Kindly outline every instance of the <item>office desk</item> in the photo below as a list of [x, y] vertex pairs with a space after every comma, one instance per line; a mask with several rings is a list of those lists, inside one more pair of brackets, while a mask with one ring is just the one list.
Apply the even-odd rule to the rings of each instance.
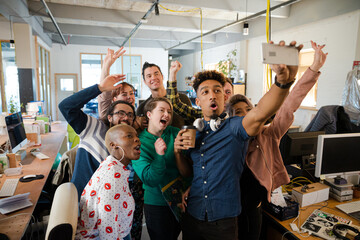
[[[300, 208], [300, 220], [298, 225], [298, 220], [295, 221], [299, 228], [314, 210], [320, 208], [325, 205], [321, 210], [322, 211], [336, 215], [342, 217], [346, 219], [352, 220], [352, 224], [355, 225], [360, 226], [360, 221], [357, 220], [337, 209], [335, 206], [342, 203], [330, 198], [327, 202], [328, 204], [326, 207], [326, 202], [319, 203]], [[283, 234], [288, 231], [292, 231], [292, 230], [289, 224], [293, 222], [294, 218], [288, 220], [282, 221], [279, 220], [270, 214], [263, 210], [263, 215], [265, 223], [269, 224], [274, 229], [268, 228], [267, 234], [269, 237], [269, 230], [272, 237], [267, 239], [278, 239], [280, 240]], [[285, 234], [284, 239], [294, 239], [299, 240], [297, 239], [317, 240], [321, 238], [311, 236], [306, 238], [301, 236], [298, 233], [293, 232]], [[308, 236], [308, 232], [301, 235]], [[355, 199], [352, 201], [359, 201], [360, 199]], [[277, 230], [274, 232], [273, 230]], [[347, 203], [348, 202], [342, 202]]]
[[[40, 174], [44, 175], [44, 179], [36, 180], [27, 183], [19, 182], [14, 195], [29, 192], [30, 192], [30, 198], [33, 206], [5, 215], [0, 214], [0, 232], [9, 236], [11, 240], [16, 240], [21, 239], [26, 229], [30, 219], [50, 171], [56, 156], [59, 151], [59, 149], [64, 147], [63, 144], [67, 144], [65, 136], [66, 134], [66, 123], [52, 124], [52, 132], [41, 135], [42, 144], [39, 148], [41, 152], [50, 157], [49, 159], [43, 160], [34, 157], [30, 153], [31, 148], [27, 149], [27, 154], [25, 160], [32, 160], [31, 164], [23, 165], [23, 171], [22, 175], [16, 176], [6, 177], [5, 174], [0, 179], [1, 182], [0, 187], [4, 184], [6, 178], [18, 178], [30, 174]], [[21, 213], [23, 215], [14, 216]]]

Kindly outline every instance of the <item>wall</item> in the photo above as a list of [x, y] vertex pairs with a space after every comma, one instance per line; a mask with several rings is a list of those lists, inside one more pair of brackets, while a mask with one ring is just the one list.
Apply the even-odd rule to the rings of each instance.
[[0, 21], [0, 40], [10, 40], [11, 35], [10, 34], [10, 25], [9, 21], [5, 20], [7, 19], [1, 18], [2, 21]]
[[[345, 82], [347, 73], [351, 70], [353, 61], [359, 59], [355, 59], [359, 54], [360, 50], [358, 46], [360, 42], [359, 36], [360, 20], [360, 9], [340, 16], [333, 17], [272, 33], [272, 41], [277, 42], [284, 39], [288, 44], [292, 40], [297, 40], [298, 43], [304, 44], [304, 49], [311, 48], [310, 40], [316, 41], [320, 44], [326, 44], [324, 51], [329, 53], [325, 64], [321, 71], [322, 73], [319, 79], [317, 94], [317, 109], [325, 105], [339, 105], [341, 101], [342, 92]], [[265, 35], [253, 38], [239, 42], [235, 44], [229, 44], [204, 51], [204, 64], [217, 62], [225, 57], [228, 52], [235, 48], [240, 51], [240, 68], [245, 69], [248, 75], [247, 84], [247, 96], [251, 99], [253, 103], [257, 103], [263, 94], [263, 65], [261, 62], [261, 43], [266, 41]], [[294, 125], [300, 125], [302, 130], [307, 126], [316, 111], [310, 110], [300, 109], [296, 112]], [[187, 61], [194, 59], [193, 67], [180, 74], [190, 75], [200, 70], [200, 53], [196, 53], [179, 58]], [[247, 61], [242, 60], [247, 57]], [[187, 65], [192, 65], [188, 61]]]
[[[51, 67], [51, 75], [52, 86], [55, 86], [54, 83], [54, 77], [56, 73], [74, 73], [78, 74], [78, 87], [80, 90], [80, 53], [106, 53], [108, 47], [104, 46], [73, 45], [68, 45], [66, 46], [58, 44], [53, 44], [51, 51], [51, 57], [50, 61]], [[168, 74], [168, 52], [163, 49], [157, 48], [131, 48], [131, 54], [136, 55], [142, 55], [142, 64], [146, 61], [157, 64], [161, 69], [164, 76], [164, 83], [165, 85], [167, 80]], [[151, 94], [148, 88], [145, 84], [142, 84], [141, 98], [144, 99], [148, 98]], [[53, 117], [57, 116], [56, 115], [56, 109], [57, 107], [55, 103], [55, 88], [53, 87], [52, 90], [53, 113]], [[125, 48], [127, 54], [129, 53], [129, 49]], [[108, 48], [116, 50], [113, 46]]]

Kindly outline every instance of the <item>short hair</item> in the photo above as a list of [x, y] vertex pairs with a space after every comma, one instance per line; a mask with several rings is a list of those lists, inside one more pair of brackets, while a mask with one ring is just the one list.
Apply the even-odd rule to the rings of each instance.
[[108, 107], [106, 115], [102, 118], [102, 121], [106, 124], [104, 125], [110, 126], [110, 122], [108, 121], [108, 117], [109, 115], [113, 115], [114, 109], [116, 105], [120, 104], [124, 104], [130, 106], [134, 114], [133, 124], [135, 120], [135, 110], [134, 106], [127, 102], [122, 100], [117, 100], [119, 101], [116, 101], [110, 104], [109, 109]]
[[[117, 125], [116, 125], [108, 129], [107, 133], [106, 131], [105, 140], [105, 145], [109, 152], [111, 152], [109, 148], [110, 148], [110, 144], [113, 140], [114, 136], [113, 136], [115, 131], [118, 131], [126, 125], [124, 124], [119, 124]], [[128, 126], [127, 124], [126, 126]]]
[[157, 98], [152, 98], [145, 104], [144, 109], [145, 115], [147, 120], [149, 120], [147, 116], [147, 112], [151, 111], [156, 108], [158, 102], [165, 102], [170, 106], [171, 112], [171, 116], [173, 116], [173, 108], [171, 103], [167, 98], [163, 97], [155, 97]]
[[111, 97], [112, 95], [112, 99], [118, 96], [118, 94], [119, 96], [121, 92], [124, 87], [125, 86], [129, 86], [134, 92], [135, 94], [135, 88], [130, 84], [126, 82], [122, 82], [121, 84], [122, 86], [116, 89], [112, 90]]
[[244, 102], [245, 103], [252, 108], [253, 108], [253, 105], [249, 99], [245, 96], [241, 94], [234, 94], [229, 100], [229, 101], [226, 106], [226, 112], [230, 115], [228, 116], [233, 116], [233, 109], [234, 105], [240, 102]]
[[197, 92], [199, 85], [203, 82], [207, 80], [213, 80], [217, 81], [223, 86], [224, 86], [226, 81], [226, 77], [221, 73], [215, 70], [204, 70], [206, 71], [198, 72], [195, 76], [195, 77], [193, 81], [193, 87], [195, 91], [196, 92]]
[[[234, 88], [233, 83], [231, 79], [227, 77], [226, 79], [226, 83], [227, 81], [231, 86], [233, 90]], [[224, 83], [224, 85], [225, 85], [225, 84]]]
[[143, 64], [142, 73], [144, 81], [145, 79], [145, 74], [144, 76], [145, 69], [153, 67], [157, 67], [159, 70], [161, 74], [162, 75], [163, 75], [159, 66], [153, 63], [151, 63], [146, 62]]

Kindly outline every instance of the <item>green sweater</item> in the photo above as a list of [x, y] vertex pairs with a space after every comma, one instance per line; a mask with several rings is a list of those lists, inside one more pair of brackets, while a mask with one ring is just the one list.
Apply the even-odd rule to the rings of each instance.
[[165, 141], [167, 148], [163, 156], [157, 154], [155, 150], [154, 144], [158, 137], [153, 135], [147, 131], [147, 129], [140, 133], [139, 137], [141, 142], [141, 150], [140, 159], [132, 161], [132, 165], [135, 171], [142, 181], [145, 192], [144, 195], [144, 202], [145, 204], [161, 206], [168, 206], [161, 192], [161, 188], [176, 178], [180, 175], [176, 165], [174, 153], [174, 141], [180, 129], [170, 126], [168, 126], [164, 131], [161, 137]]

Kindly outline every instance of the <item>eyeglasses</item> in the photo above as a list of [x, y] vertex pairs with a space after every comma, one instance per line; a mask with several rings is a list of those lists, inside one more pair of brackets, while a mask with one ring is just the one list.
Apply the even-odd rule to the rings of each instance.
[[115, 112], [111, 115], [117, 115], [121, 118], [125, 118], [126, 115], [129, 119], [134, 119], [134, 113], [131, 112], [127, 113], [121, 110], [116, 112]]

